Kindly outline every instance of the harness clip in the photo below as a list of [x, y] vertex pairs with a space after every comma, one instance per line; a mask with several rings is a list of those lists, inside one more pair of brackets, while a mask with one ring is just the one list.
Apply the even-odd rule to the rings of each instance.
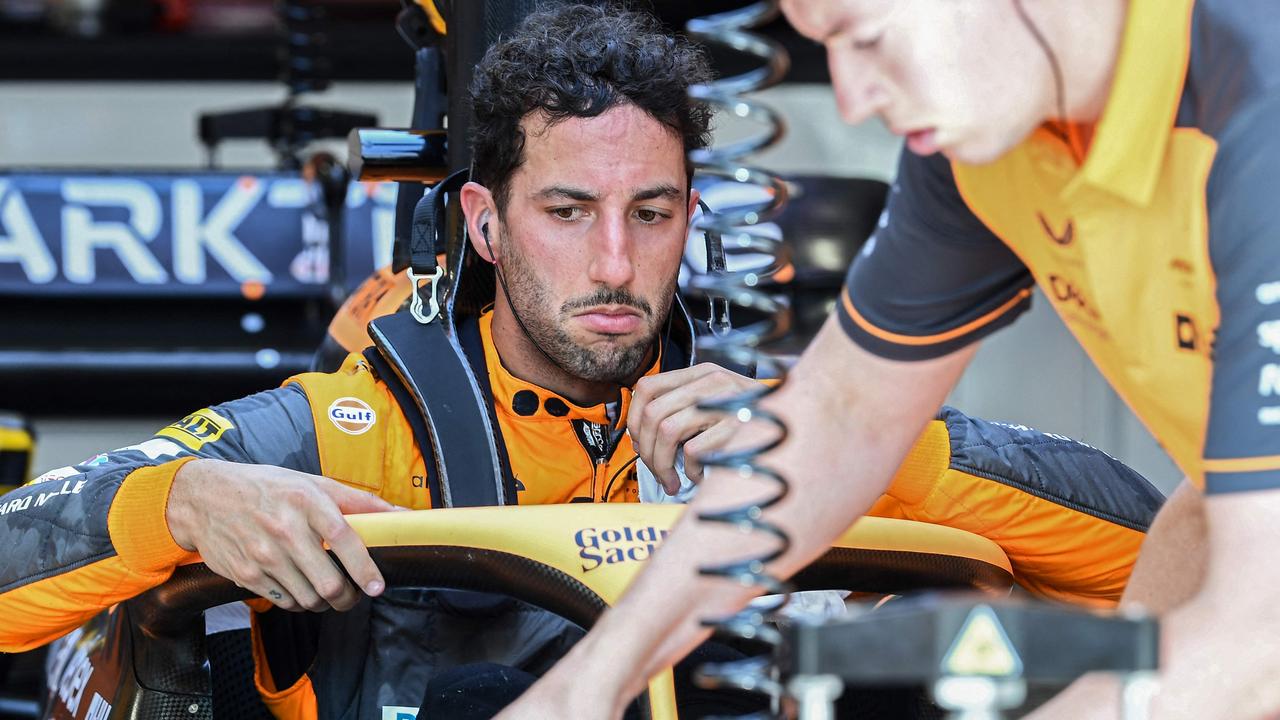
[[[445, 271], [438, 264], [434, 272], [428, 276], [416, 274], [411, 267], [408, 271], [408, 275], [413, 287], [410, 307], [410, 311], [415, 320], [422, 324], [428, 324], [435, 320], [440, 314], [440, 306], [438, 294], [439, 290], [439, 281]], [[429, 281], [431, 288], [427, 314], [423, 312], [423, 300], [420, 283], [423, 279]]]

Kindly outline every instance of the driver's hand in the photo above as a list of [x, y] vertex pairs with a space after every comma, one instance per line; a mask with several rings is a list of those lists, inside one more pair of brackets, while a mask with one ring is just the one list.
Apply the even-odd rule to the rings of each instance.
[[197, 459], [182, 466], [174, 478], [165, 515], [174, 540], [184, 549], [198, 551], [209, 569], [287, 610], [348, 610], [356, 604], [360, 595], [330, 558], [324, 544], [331, 548], [352, 580], [369, 596], [380, 595], [386, 584], [363, 542], [342, 515], [400, 509], [371, 494], [348, 487], [330, 479], [272, 466], [240, 464], [211, 459]]
[[628, 431], [638, 454], [670, 496], [680, 489], [680, 479], [675, 467], [676, 455], [682, 445], [685, 455], [685, 473], [694, 483], [702, 481], [703, 469], [700, 458], [723, 447], [732, 436], [740, 423], [734, 418], [699, 410], [698, 403], [715, 398], [720, 398], [760, 388], [756, 381], [709, 362], [641, 378], [635, 388], [627, 419]]

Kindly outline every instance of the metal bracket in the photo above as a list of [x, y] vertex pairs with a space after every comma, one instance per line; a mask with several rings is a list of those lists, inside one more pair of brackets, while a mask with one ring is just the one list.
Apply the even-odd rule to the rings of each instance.
[[[408, 271], [408, 276], [412, 284], [413, 290], [411, 300], [410, 311], [415, 320], [422, 324], [428, 324], [435, 320], [440, 314], [439, 289], [439, 281], [444, 273], [443, 267], [437, 266], [433, 274], [429, 276], [417, 275], [411, 267]], [[423, 301], [420, 283], [423, 279], [430, 282], [431, 287], [428, 311], [424, 316], [423, 309]]]

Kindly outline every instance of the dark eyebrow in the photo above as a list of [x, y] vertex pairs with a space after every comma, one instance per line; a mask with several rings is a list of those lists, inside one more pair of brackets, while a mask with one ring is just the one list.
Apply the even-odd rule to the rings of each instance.
[[544, 188], [533, 195], [535, 199], [569, 199], [582, 202], [591, 202], [599, 200], [599, 196], [589, 191], [577, 188], [556, 185]]
[[[594, 202], [599, 200], [600, 196], [592, 192], [578, 188], [557, 185], [546, 187], [534, 194], [534, 198], [539, 200], [556, 199], [568, 199], [581, 202]], [[634, 202], [659, 198], [678, 200], [683, 197], [683, 193], [673, 185], [665, 183], [651, 187], [638, 190], [633, 193], [631, 199]]]
[[684, 195], [679, 189], [672, 185], [664, 183], [656, 186], [639, 190], [632, 195], [632, 202], [661, 198], [671, 200], [678, 200], [682, 199]]

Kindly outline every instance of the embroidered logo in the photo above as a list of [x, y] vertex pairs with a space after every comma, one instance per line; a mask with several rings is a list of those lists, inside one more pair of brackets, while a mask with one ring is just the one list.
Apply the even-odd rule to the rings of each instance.
[[195, 412], [157, 432], [157, 437], [164, 437], [175, 441], [192, 451], [199, 451], [205, 444], [218, 441], [226, 431], [235, 428], [231, 422], [208, 407]]
[[1060, 234], [1055, 232], [1045, 217], [1042, 213], [1036, 213], [1042, 227], [1051, 240], [1056, 244], [1060, 246], [1068, 246], [1072, 244], [1074, 240], [1074, 220], [1068, 219], [1064, 231]]
[[344, 397], [336, 400], [329, 406], [327, 413], [330, 420], [340, 431], [352, 435], [360, 435], [368, 431], [376, 422], [376, 414], [368, 404], [361, 400], [353, 397]]

